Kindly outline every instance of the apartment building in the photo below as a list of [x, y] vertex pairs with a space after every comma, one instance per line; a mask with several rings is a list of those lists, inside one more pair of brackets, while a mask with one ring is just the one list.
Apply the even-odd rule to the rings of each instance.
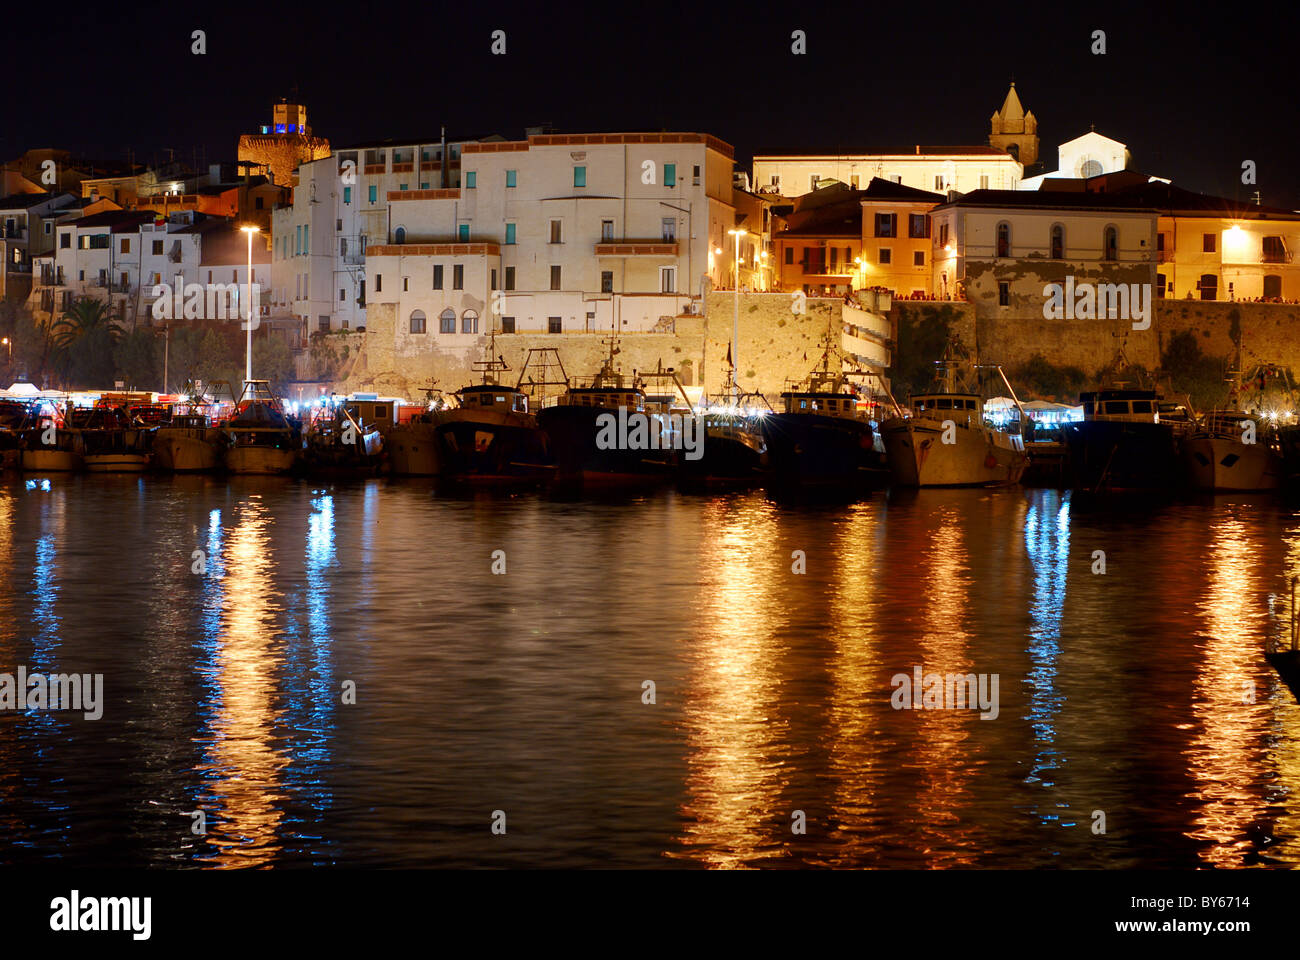
[[762, 193], [773, 193], [788, 197], [796, 197], [838, 181], [851, 189], [863, 189], [874, 177], [915, 189], [941, 193], [951, 191], [966, 192], [978, 189], [1017, 189], [1023, 174], [1023, 165], [1004, 150], [989, 146], [933, 146], [915, 145], [912, 149], [847, 155], [756, 155], [753, 162], [755, 189]]
[[61, 215], [58, 211], [67, 211], [76, 201], [71, 193], [23, 193], [0, 199], [0, 263], [4, 263], [0, 275], [0, 298], [18, 294], [25, 299], [30, 290], [33, 258], [51, 250], [54, 244], [54, 227]]
[[453, 189], [390, 192], [388, 242], [368, 247], [366, 259], [367, 301], [396, 304], [398, 353], [439, 348], [476, 348], [495, 311], [499, 333], [599, 333], [614, 329], [629, 332], [671, 328], [672, 318], [693, 308], [709, 286], [723, 286], [735, 264], [733, 245], [741, 235], [743, 255], [751, 265], [761, 251], [743, 243], [746, 228], [738, 225], [732, 190], [733, 148], [712, 136], [694, 133], [535, 135], [523, 141], [465, 144], [461, 159], [461, 185]]

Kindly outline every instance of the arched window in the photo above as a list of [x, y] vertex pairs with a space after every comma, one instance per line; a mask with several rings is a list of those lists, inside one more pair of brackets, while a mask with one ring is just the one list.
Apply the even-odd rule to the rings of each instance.
[[463, 313], [462, 320], [462, 333], [473, 334], [478, 334], [478, 325], [479, 315], [474, 309], [468, 309]]
[[1010, 257], [1010, 225], [1006, 222], [1002, 222], [997, 225], [996, 232], [997, 241], [996, 246], [996, 256], [1000, 258]]
[[440, 315], [440, 333], [445, 334], [454, 334], [456, 331], [456, 316], [453, 310], [447, 308], [442, 311]]
[[414, 310], [410, 316], [410, 325], [409, 329], [411, 334], [426, 334], [426, 316], [424, 312], [420, 310]]
[[1103, 171], [1101, 165], [1098, 161], [1091, 159], [1087, 159], [1082, 163], [1080, 173], [1083, 180], [1101, 175]]
[[1064, 259], [1064, 226], [1058, 223], [1052, 225], [1051, 232], [1051, 247], [1050, 258], [1057, 260]]
[[1201, 276], [1198, 285], [1200, 292], [1200, 299], [1204, 300], [1213, 301], [1217, 299], [1217, 275], [1208, 274]]
[[1113, 226], [1107, 226], [1104, 231], [1103, 250], [1103, 260], [1116, 260], [1118, 257], [1118, 239], [1117, 228]]
[[400, 245], [405, 243], [406, 232], [404, 227], [400, 226], [396, 228], [394, 235], [395, 244]]

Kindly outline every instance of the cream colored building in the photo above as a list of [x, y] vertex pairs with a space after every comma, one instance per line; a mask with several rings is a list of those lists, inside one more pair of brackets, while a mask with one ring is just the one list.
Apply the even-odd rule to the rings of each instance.
[[[388, 192], [388, 242], [368, 247], [365, 266], [368, 304], [396, 303], [398, 355], [435, 349], [477, 350], [495, 317], [496, 330], [503, 334], [637, 332], [671, 329], [674, 317], [692, 311], [708, 287], [722, 285], [730, 275], [736, 218], [732, 197], [732, 147], [713, 137], [696, 133], [537, 135], [523, 141], [465, 144], [459, 188]], [[741, 254], [751, 262], [761, 250], [742, 234]]]
[[864, 189], [874, 177], [916, 189], [939, 193], [951, 191], [966, 192], [978, 189], [1017, 189], [1023, 174], [1023, 166], [1004, 151], [990, 146], [933, 147], [917, 145], [912, 152], [900, 152], [836, 156], [785, 155], [755, 156], [753, 169], [755, 189], [763, 193], [774, 193], [789, 197], [799, 196], [837, 180], [852, 189]]

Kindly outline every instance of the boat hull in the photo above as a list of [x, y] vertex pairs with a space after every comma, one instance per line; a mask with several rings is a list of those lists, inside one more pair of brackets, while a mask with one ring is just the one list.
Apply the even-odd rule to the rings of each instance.
[[393, 428], [385, 441], [391, 472], [397, 476], [437, 476], [440, 471], [437, 440], [432, 423], [414, 423]]
[[439, 475], [444, 479], [456, 482], [490, 485], [531, 484], [544, 483], [554, 475], [555, 469], [546, 433], [539, 428], [535, 419], [529, 415], [491, 410], [457, 409], [440, 414], [433, 425], [433, 433], [436, 441]]
[[1115, 490], [1167, 491], [1178, 485], [1180, 472], [1174, 433], [1170, 427], [1158, 423], [1092, 420], [1066, 425], [1065, 437], [1069, 452], [1069, 468], [1074, 488], [1084, 490]]
[[763, 419], [763, 436], [767, 446], [772, 480], [779, 485], [871, 488], [882, 485], [888, 479], [883, 462], [875, 447], [875, 435], [869, 421], [809, 413], [780, 413]]
[[229, 448], [226, 455], [226, 470], [231, 474], [254, 475], [277, 475], [290, 473], [296, 462], [296, 455], [294, 450], [268, 446], [252, 445], [234, 445]]
[[1237, 438], [1225, 437], [1193, 436], [1183, 440], [1182, 455], [1188, 483], [1194, 489], [1203, 491], [1240, 492], [1276, 490], [1282, 486], [1284, 469], [1281, 457], [1265, 443], [1246, 444]]
[[153, 449], [155, 467], [159, 469], [174, 472], [204, 472], [218, 469], [222, 463], [223, 446], [219, 432], [214, 430], [205, 431], [201, 434], [196, 430], [173, 431], [166, 428], [160, 428], [155, 435]]
[[40, 472], [76, 472], [84, 468], [83, 460], [80, 454], [65, 449], [23, 449], [21, 456], [21, 467], [23, 471]]
[[756, 427], [730, 425], [719, 427], [705, 423], [702, 456], [695, 459], [688, 458], [685, 451], [678, 453], [679, 482], [685, 487], [706, 487], [756, 484], [762, 482], [768, 469], [768, 456], [766, 443], [760, 430]]
[[148, 454], [124, 452], [113, 452], [111, 453], [86, 454], [83, 458], [85, 468], [87, 472], [100, 473], [141, 473], [148, 469], [149, 463]]
[[[882, 424], [881, 429], [892, 481], [900, 486], [919, 487], [956, 487], [1013, 485], [1019, 482], [1028, 464], [1028, 457], [1019, 438], [980, 426], [953, 425], [946, 429], [943, 420], [920, 418], [891, 418]], [[954, 442], [943, 443], [946, 432]]]
[[607, 408], [565, 405], [545, 408], [538, 413], [537, 422], [546, 435], [556, 468], [554, 477], [559, 483], [579, 484], [585, 487], [608, 487], [613, 488], [652, 485], [669, 481], [673, 475], [673, 450], [600, 449], [597, 444], [599, 415], [614, 412]]

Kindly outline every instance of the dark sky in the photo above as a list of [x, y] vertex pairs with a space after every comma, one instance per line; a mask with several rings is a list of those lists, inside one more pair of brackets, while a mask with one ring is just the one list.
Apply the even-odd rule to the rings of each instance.
[[[712, 133], [736, 145], [738, 160], [765, 151], [836, 152], [914, 144], [982, 144], [1013, 76], [1024, 105], [1038, 116], [1047, 169], [1055, 168], [1055, 144], [1095, 129], [1128, 144], [1136, 167], [1194, 190], [1247, 199], [1258, 188], [1265, 204], [1300, 209], [1300, 171], [1295, 86], [1294, 7], [1249, 3], [1208, 15], [1164, 5], [1149, 12], [1112, 5], [1022, 5], [994, 15], [986, 3], [944, 7], [914, 0], [890, 5], [762, 4], [614, 0], [605, 4], [487, 4], [395, 3], [372, 4], [264, 3], [190, 11], [177, 4], [103, 4], [78, 17], [59, 6], [53, 25], [31, 24], [33, 42], [10, 44], [5, 124], [0, 125], [0, 156], [11, 158], [31, 147], [60, 146], [109, 161], [150, 160], [168, 147], [189, 161], [198, 146], [209, 160], [233, 159], [238, 136], [269, 120], [271, 104], [297, 87], [315, 131], [339, 147], [359, 140], [435, 136], [444, 122], [451, 138], [494, 133], [518, 139], [525, 125], [550, 121], [558, 131], [687, 130]], [[1258, 164], [1258, 187], [1241, 185], [1241, 163], [1249, 158]], [[808, 54], [792, 55], [790, 34], [796, 28], [807, 31]], [[488, 53], [493, 29], [507, 31], [506, 56]], [[207, 30], [207, 55], [191, 55], [191, 31]], [[1107, 54], [1091, 54], [1091, 33], [1105, 30]], [[34, 82], [16, 98], [19, 77]]]

